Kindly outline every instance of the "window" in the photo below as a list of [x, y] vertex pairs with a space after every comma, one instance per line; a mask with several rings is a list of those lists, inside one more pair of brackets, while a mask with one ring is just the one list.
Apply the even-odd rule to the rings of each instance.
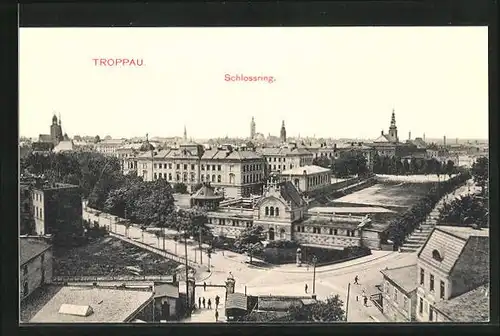
[[422, 314], [423, 314], [423, 300], [421, 297], [419, 300], [419, 313]]
[[212, 170], [215, 171], [216, 169], [216, 165], [212, 165]]
[[338, 229], [334, 229], [333, 232], [334, 230], [334, 235], [337, 235], [338, 233]]
[[398, 296], [398, 291], [395, 287], [394, 289], [394, 300], [397, 304]]
[[201, 176], [201, 182], [204, 182], [204, 177], [206, 176], [202, 175]]
[[424, 285], [425, 277], [425, 272], [423, 268], [421, 268], [420, 271], [420, 285]]
[[207, 165], [206, 170], [209, 171], [210, 169], [210, 165]]
[[195, 181], [195, 175], [196, 174], [192, 173], [190, 175], [190, 181], [193, 182]]
[[172, 179], [172, 173], [168, 173], [168, 180], [171, 181]]
[[42, 220], [43, 218], [42, 209], [44, 208], [40, 208], [39, 211], [39, 216]]
[[157, 178], [157, 174], [155, 171], [154, 176], [155, 181], [158, 177]]
[[39, 217], [38, 214], [38, 207], [35, 207], [35, 211], [37, 219]]
[[433, 307], [429, 307], [429, 321], [433, 321], [434, 319], [434, 312]]
[[283, 162], [287, 161], [286, 160], [286, 158], [283, 158]]
[[277, 206], [275, 209], [275, 215], [278, 216], [279, 216], [279, 209]]
[[316, 234], [321, 234], [321, 228], [315, 227], [313, 229], [313, 233]]
[[333, 230], [331, 227], [329, 230], [329, 234], [332, 235], [333, 234]]
[[193, 164], [191, 164], [191, 170], [194, 170], [195, 169], [195, 165]]
[[390, 286], [389, 288], [390, 285], [388, 281], [385, 281], [385, 283], [384, 290], [385, 294], [389, 294], [389, 290]]
[[221, 175], [218, 175], [217, 178], [217, 182], [220, 183], [221, 183]]
[[430, 277], [430, 291], [434, 291], [434, 275], [431, 274]]
[[216, 175], [212, 175], [212, 182], [215, 182], [216, 180]]
[[27, 265], [24, 265], [23, 268], [23, 274], [25, 277], [28, 273], [28, 269]]
[[208, 173], [206, 176], [206, 182], [210, 182], [210, 176]]
[[186, 164], [184, 164], [183, 167], [184, 170], [187, 170], [188, 169], [188, 165]]
[[180, 168], [180, 164], [176, 164], [176, 169], [179, 170]]
[[432, 255], [433, 259], [437, 260], [437, 261], [441, 262], [443, 259], [441, 255], [438, 250], [433, 250]]
[[163, 167], [162, 163], [159, 163], [158, 165], [159, 169], [162, 169]]
[[273, 161], [276, 162], [276, 158], [275, 156]]
[[180, 181], [180, 175], [178, 172], [176, 175], [176, 181]]
[[403, 296], [403, 309], [406, 311], [408, 311], [408, 298], [405, 296]]
[[274, 216], [274, 207], [270, 207], [270, 216]]
[[269, 216], [269, 207], [266, 206], [265, 209], [265, 215], [268, 216]]
[[201, 170], [205, 170], [205, 165], [201, 165]]
[[276, 165], [273, 165], [273, 170], [276, 170]]
[[157, 164], [156, 163], [153, 165], [155, 170], [157, 168]]
[[443, 299], [445, 298], [445, 286], [444, 281], [440, 281], [440, 298]]
[[281, 158], [278, 158], [278, 162], [281, 162]]
[[183, 175], [183, 181], [186, 182], [187, 182], [188, 178], [187, 173], [184, 172]]
[[221, 165], [218, 165], [217, 168], [218, 171], [221, 171]]

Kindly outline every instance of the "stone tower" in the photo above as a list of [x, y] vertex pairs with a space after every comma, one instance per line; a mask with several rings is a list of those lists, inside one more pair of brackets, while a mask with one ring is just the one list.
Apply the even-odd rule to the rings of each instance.
[[256, 124], [253, 116], [251, 121], [250, 128], [250, 139], [254, 139], [256, 131]]
[[390, 127], [389, 128], [389, 133], [390, 141], [395, 143], [399, 142], [397, 131], [397, 129], [395, 117], [395, 113], [394, 108], [392, 112]]
[[57, 117], [54, 112], [54, 115], [52, 119], [52, 124], [50, 127], [50, 132], [51, 140], [56, 144], [63, 140], [62, 126], [59, 118], [59, 123]]
[[283, 119], [280, 133], [280, 138], [282, 143], [286, 143], [286, 132], [285, 123]]

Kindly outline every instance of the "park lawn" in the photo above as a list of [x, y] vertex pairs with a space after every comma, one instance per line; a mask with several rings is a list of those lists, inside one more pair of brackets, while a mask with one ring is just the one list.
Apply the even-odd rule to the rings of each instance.
[[118, 239], [109, 237], [103, 237], [93, 240], [85, 245], [70, 249], [54, 248], [54, 275], [59, 276], [102, 276], [135, 275], [125, 267], [131, 266], [141, 270], [140, 275], [172, 275], [180, 264], [156, 254], [142, 249], [136, 246]]
[[350, 203], [373, 205], [388, 206], [410, 207], [416, 203], [421, 198], [426, 195], [429, 190], [436, 184], [434, 183], [416, 183], [394, 182], [385, 182], [381, 183], [378, 183], [372, 186], [358, 191], [335, 200], [335, 202]]

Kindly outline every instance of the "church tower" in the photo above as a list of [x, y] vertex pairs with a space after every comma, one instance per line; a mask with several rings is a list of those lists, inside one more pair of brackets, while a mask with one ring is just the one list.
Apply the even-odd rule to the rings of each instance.
[[253, 116], [251, 121], [250, 128], [250, 139], [254, 139], [256, 131], [256, 124]]
[[398, 138], [396, 122], [395, 117], [395, 113], [394, 108], [392, 112], [390, 127], [389, 128], [389, 133], [390, 141], [395, 143], [399, 142], [399, 138]]
[[52, 124], [50, 127], [50, 133], [51, 139], [54, 144], [58, 144], [61, 140], [63, 140], [62, 128], [60, 118], [58, 123], [58, 117], [54, 114], [52, 120]]
[[286, 143], [286, 132], [285, 123], [283, 119], [280, 133], [280, 138], [282, 143]]

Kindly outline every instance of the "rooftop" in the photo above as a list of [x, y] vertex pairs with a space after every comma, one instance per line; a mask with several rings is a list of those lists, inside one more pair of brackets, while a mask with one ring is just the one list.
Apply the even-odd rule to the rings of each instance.
[[216, 194], [214, 189], [210, 184], [204, 183], [202, 186], [191, 198], [196, 199], [218, 199], [222, 200], [224, 196]]
[[292, 169], [286, 170], [281, 173], [283, 175], [294, 175], [313, 174], [331, 172], [331, 170], [329, 169], [318, 166], [312, 165], [307, 165], [309, 166], [296, 167]]
[[417, 278], [417, 264], [411, 265], [389, 269], [383, 270], [381, 272], [382, 274], [396, 284], [408, 294], [414, 290], [418, 287]]
[[35, 183], [34, 187], [37, 189], [42, 190], [49, 190], [62, 189], [66, 189], [79, 188], [79, 186], [65, 183], [51, 183], [47, 181], [41, 181], [41, 183]]
[[442, 301], [436, 304], [435, 308], [450, 318], [454, 322], [489, 322], [490, 318], [490, 305], [489, 284], [487, 284], [449, 300]]
[[[137, 290], [115, 289], [92, 287], [65, 286], [51, 298], [48, 302], [29, 322], [34, 323], [118, 323], [127, 321], [134, 313], [152, 298], [152, 291]], [[59, 313], [60, 309], [63, 304], [81, 306], [89, 306], [93, 312], [88, 316], [81, 316]]]
[[309, 213], [336, 213], [340, 214], [351, 213], [355, 214], [356, 213], [396, 213], [395, 211], [381, 207], [313, 207], [308, 210]]
[[42, 253], [51, 247], [51, 245], [47, 243], [40, 239], [23, 237], [21, 236], [19, 240], [20, 248], [20, 264], [21, 266], [25, 264], [29, 261]]

